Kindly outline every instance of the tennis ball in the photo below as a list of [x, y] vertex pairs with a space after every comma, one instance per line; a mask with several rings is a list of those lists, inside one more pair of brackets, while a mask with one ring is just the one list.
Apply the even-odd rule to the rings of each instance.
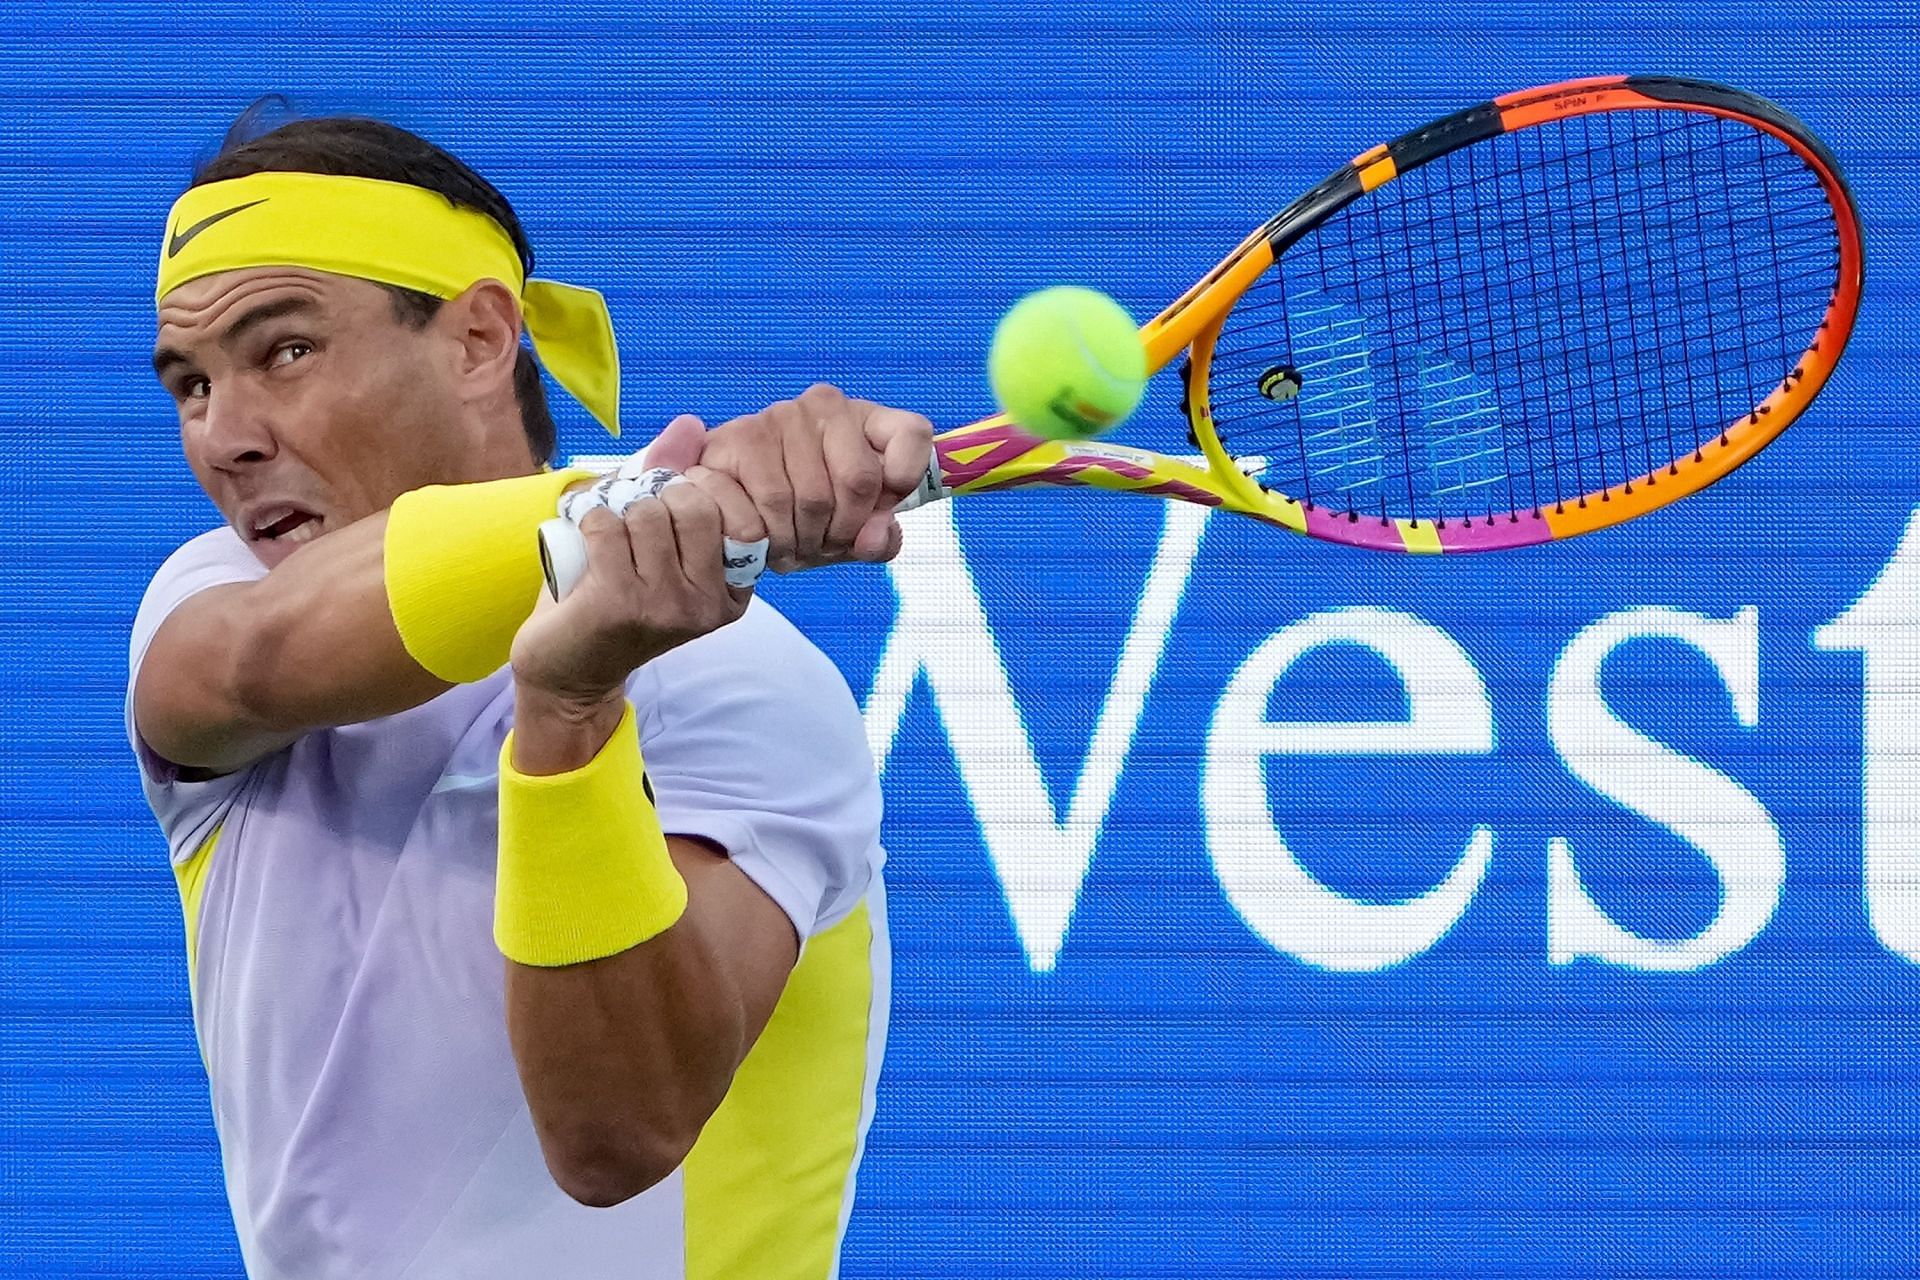
[[1027, 295], [1005, 314], [994, 331], [987, 366], [994, 395], [1003, 411], [1032, 433], [1050, 439], [1080, 439], [1098, 435], [1126, 419], [1140, 403], [1147, 375], [1146, 358], [1135, 324], [1124, 308], [1103, 293], [1087, 288], [1058, 285]]

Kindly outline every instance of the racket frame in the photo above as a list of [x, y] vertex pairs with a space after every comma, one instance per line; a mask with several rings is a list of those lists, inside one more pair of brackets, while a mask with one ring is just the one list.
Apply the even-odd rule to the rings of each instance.
[[[982, 493], [1041, 485], [1090, 487], [1169, 498], [1224, 509], [1326, 540], [1388, 551], [1430, 553], [1503, 549], [1573, 537], [1634, 518], [1706, 488], [1749, 460], [1805, 411], [1830, 377], [1847, 343], [1859, 305], [1864, 272], [1861, 227], [1851, 195], [1833, 155], [1789, 113], [1754, 94], [1707, 82], [1673, 77], [1620, 76], [1575, 80], [1509, 94], [1452, 114], [1362, 152], [1249, 235], [1221, 262], [1139, 330], [1150, 373], [1162, 370], [1187, 351], [1183, 405], [1206, 468], [1145, 450], [1096, 442], [1049, 441], [1030, 436], [1000, 414], [936, 436], [936, 496]], [[1840, 265], [1826, 314], [1801, 357], [1768, 396], [1722, 430], [1712, 443], [1642, 475], [1553, 505], [1456, 520], [1386, 517], [1336, 510], [1264, 487], [1234, 460], [1212, 425], [1208, 383], [1214, 346], [1236, 302], [1294, 244], [1358, 198], [1419, 167], [1488, 138], [1609, 110], [1683, 110], [1731, 119], [1777, 137], [1814, 172], [1835, 215]]]

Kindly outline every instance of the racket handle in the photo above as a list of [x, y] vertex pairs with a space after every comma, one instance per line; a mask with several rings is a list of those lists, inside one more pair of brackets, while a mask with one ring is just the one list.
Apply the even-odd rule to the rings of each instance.
[[893, 509], [895, 513], [911, 510], [930, 502], [946, 498], [952, 493], [944, 481], [938, 443], [937, 440], [930, 455], [927, 469], [916, 489], [904, 497]]
[[[538, 531], [538, 544], [543, 574], [549, 594], [556, 602], [565, 598], [586, 574], [587, 551], [584, 535], [572, 521], [561, 516], [544, 521]], [[763, 541], [755, 544], [742, 544], [728, 537], [723, 546], [725, 579], [730, 587], [751, 588], [765, 569], [767, 544]]]
[[[556, 602], [565, 598], [585, 575], [587, 564], [586, 543], [578, 527], [568, 518], [558, 517], [543, 522], [538, 531], [540, 559], [549, 594]], [[727, 538], [724, 550], [727, 582], [734, 587], [752, 587], [765, 566], [765, 543], [750, 548]], [[903, 512], [949, 496], [936, 446], [926, 472], [917, 488], [895, 505], [894, 512]]]
[[586, 546], [583, 534], [571, 521], [557, 517], [543, 522], [538, 531], [539, 550], [542, 568], [549, 594], [556, 602], [565, 598], [584, 576], [587, 565]]

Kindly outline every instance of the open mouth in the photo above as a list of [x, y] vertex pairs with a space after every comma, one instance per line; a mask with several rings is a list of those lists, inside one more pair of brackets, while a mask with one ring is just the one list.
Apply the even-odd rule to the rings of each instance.
[[312, 540], [321, 531], [321, 518], [313, 513], [299, 510], [286, 510], [266, 513], [266, 520], [256, 519], [252, 527], [252, 536], [255, 540], [297, 545]]

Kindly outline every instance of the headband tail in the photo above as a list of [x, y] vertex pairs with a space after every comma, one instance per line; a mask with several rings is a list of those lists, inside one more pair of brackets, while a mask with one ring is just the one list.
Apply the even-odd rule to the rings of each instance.
[[525, 321], [536, 354], [544, 367], [612, 436], [619, 437], [619, 364], [610, 315], [604, 297], [598, 291], [548, 280], [528, 279], [521, 296]]

